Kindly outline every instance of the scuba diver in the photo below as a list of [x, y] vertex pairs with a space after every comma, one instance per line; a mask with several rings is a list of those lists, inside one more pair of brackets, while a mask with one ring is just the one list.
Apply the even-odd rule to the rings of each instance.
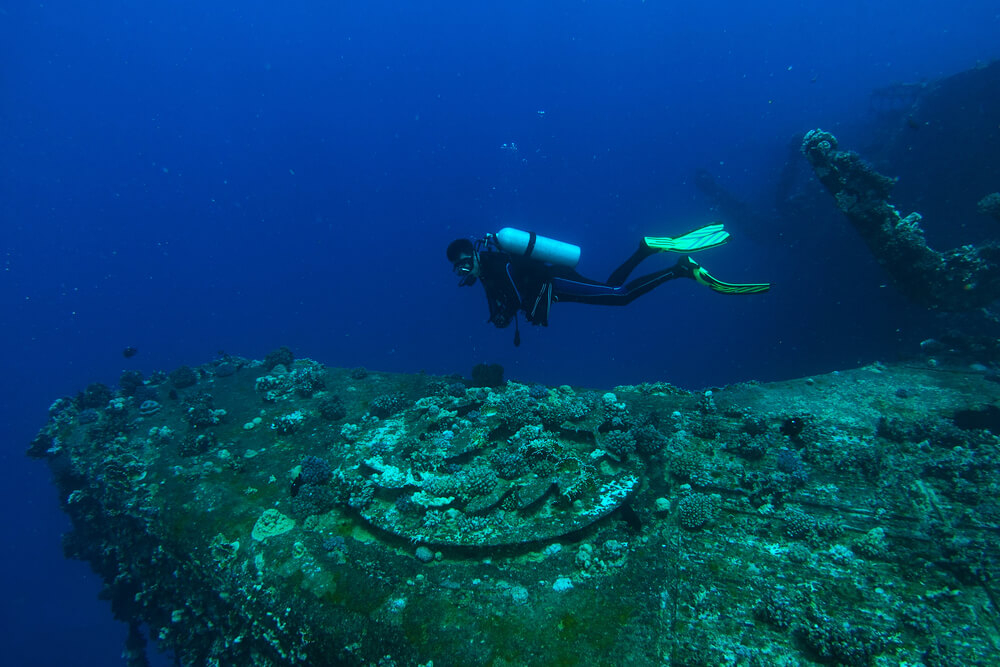
[[[623, 306], [668, 281], [678, 278], [691, 278], [717, 292], [725, 294], [753, 294], [769, 291], [770, 283], [739, 284], [727, 283], [715, 278], [686, 254], [722, 245], [730, 238], [721, 223], [714, 223], [675, 237], [644, 237], [636, 251], [603, 282], [586, 278], [573, 270], [580, 258], [580, 247], [508, 227], [475, 242], [464, 238], [453, 241], [447, 248], [447, 257], [460, 279], [459, 286], [471, 286], [479, 279], [484, 288], [489, 306], [489, 321], [499, 328], [505, 328], [513, 321], [515, 325], [514, 345], [519, 345], [518, 311], [523, 311], [527, 320], [533, 324], [547, 326], [552, 302], [563, 302]], [[625, 282], [641, 261], [660, 252], [685, 253], [674, 266]]]

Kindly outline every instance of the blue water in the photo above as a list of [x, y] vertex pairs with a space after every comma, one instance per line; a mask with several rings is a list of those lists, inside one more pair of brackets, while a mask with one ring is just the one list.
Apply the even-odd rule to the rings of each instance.
[[[926, 315], [900, 298], [848, 227], [833, 211], [804, 221], [728, 221], [733, 241], [698, 258], [723, 280], [775, 282], [768, 295], [738, 299], [718, 296], [692, 283], [670, 283], [622, 310], [557, 304], [548, 329], [522, 327], [523, 345], [514, 349], [511, 331], [492, 328], [480, 288], [460, 290], [443, 256], [448, 241], [516, 225], [583, 246], [580, 272], [602, 279], [634, 248], [640, 236], [678, 233], [715, 219], [710, 202], [693, 187], [695, 169], [705, 168], [741, 198], [764, 207], [793, 135], [817, 126], [832, 130], [847, 143], [865, 122], [870, 91], [894, 82], [938, 79], [1000, 56], [1000, 13], [995, 2], [898, 1], [669, 3], [660, 1], [463, 3], [455, 2], [50, 2], [0, 2], [0, 302], [3, 314], [3, 502], [7, 519], [0, 582], [5, 665], [117, 665], [125, 629], [96, 597], [100, 583], [83, 564], [62, 560], [58, 535], [66, 528], [44, 467], [22, 456], [52, 400], [98, 380], [113, 384], [123, 369], [156, 370], [209, 361], [219, 351], [258, 358], [281, 344], [331, 365], [467, 374], [477, 361], [501, 362], [514, 380], [601, 386], [658, 379], [693, 388], [751, 379], [780, 379], [893, 357], [925, 336]], [[120, 351], [129, 344], [140, 352], [127, 361]]]

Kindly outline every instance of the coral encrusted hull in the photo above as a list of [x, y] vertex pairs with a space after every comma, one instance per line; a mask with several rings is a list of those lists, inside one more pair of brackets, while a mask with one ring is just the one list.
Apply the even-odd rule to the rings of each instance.
[[880, 365], [773, 384], [743, 384], [694, 393], [661, 382], [594, 391], [509, 382], [498, 388], [475, 387], [463, 379], [330, 368], [289, 358], [266, 364], [233, 357], [140, 382], [133, 373], [117, 392], [95, 383], [74, 398], [58, 399], [28, 454], [48, 460], [72, 528], [65, 541], [67, 556], [88, 561], [103, 580], [114, 615], [132, 626], [127, 656], [141, 665], [141, 629], [184, 665], [455, 665], [876, 664], [984, 664], [998, 651], [997, 579], [1000, 554], [1000, 408], [1000, 384], [982, 368], [921, 361], [905, 365]]

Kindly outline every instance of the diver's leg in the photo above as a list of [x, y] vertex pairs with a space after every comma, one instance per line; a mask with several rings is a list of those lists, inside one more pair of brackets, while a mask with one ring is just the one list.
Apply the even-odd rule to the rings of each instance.
[[754, 294], [769, 291], [770, 283], [739, 284], [723, 282], [715, 278], [696, 262], [685, 255], [672, 267], [640, 277], [624, 285], [600, 285], [580, 283], [558, 278], [553, 281], [554, 293], [559, 301], [586, 303], [598, 305], [626, 305], [664, 283], [677, 278], [691, 278], [717, 292], [725, 294]]
[[586, 284], [558, 278], [553, 281], [554, 294], [559, 302], [571, 302], [601, 305], [624, 306], [667, 281], [682, 277], [694, 277], [685, 263], [679, 262], [675, 266], [635, 279], [626, 285], [596, 284]]
[[659, 249], [648, 246], [644, 241], [640, 241], [639, 248], [623, 263], [613, 271], [606, 282], [607, 285], [615, 287], [622, 285], [631, 273], [644, 259], [660, 252]]
[[622, 305], [626, 305], [634, 300], [666, 282], [679, 278], [694, 278], [687, 264], [682, 260], [672, 267], [643, 276], [631, 281], [624, 286], [625, 293]]
[[722, 223], [714, 223], [691, 231], [676, 237], [645, 237], [640, 241], [638, 250], [613, 272], [607, 281], [608, 285], [617, 286], [622, 285], [639, 263], [649, 256], [664, 251], [684, 253], [695, 252], [719, 246], [727, 242], [729, 238], [729, 233], [725, 231]]

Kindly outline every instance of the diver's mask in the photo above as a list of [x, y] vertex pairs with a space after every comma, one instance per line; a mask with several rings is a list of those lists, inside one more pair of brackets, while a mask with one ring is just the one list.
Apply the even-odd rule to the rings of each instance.
[[470, 286], [476, 283], [476, 276], [474, 272], [476, 262], [474, 255], [462, 257], [456, 260], [453, 265], [453, 270], [460, 278], [459, 286]]
[[459, 285], [464, 286], [473, 285], [479, 272], [478, 248], [478, 244], [466, 238], [454, 240], [447, 248], [447, 260], [452, 263], [454, 272], [461, 278]]

